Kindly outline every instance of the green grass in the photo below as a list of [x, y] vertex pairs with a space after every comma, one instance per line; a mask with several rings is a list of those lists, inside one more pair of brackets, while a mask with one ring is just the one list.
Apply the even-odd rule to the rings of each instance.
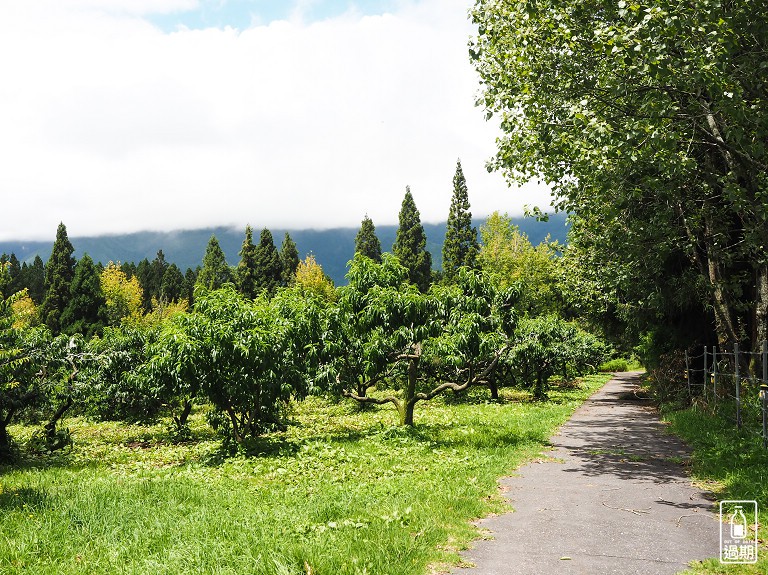
[[[199, 412], [192, 418], [195, 441], [178, 445], [170, 442], [162, 424], [152, 427], [112, 423], [93, 423], [77, 418], [66, 421], [76, 442], [72, 453], [29, 459], [14, 468], [0, 468], [0, 573], [11, 574], [271, 574], [421, 574], [460, 561], [457, 552], [479, 534], [469, 521], [504, 509], [495, 481], [524, 461], [538, 456], [552, 433], [607, 377], [588, 377], [579, 389], [553, 388], [548, 402], [532, 402], [518, 392], [505, 389], [501, 401], [487, 401], [487, 390], [475, 390], [461, 403], [449, 398], [417, 406], [416, 429], [395, 428], [396, 413], [385, 408], [360, 410], [356, 405], [313, 398], [295, 406], [289, 431], [264, 437], [256, 446], [258, 456], [225, 458]], [[33, 429], [16, 425], [11, 432], [22, 441]]]
[[732, 422], [697, 408], [690, 408], [685, 410], [666, 413], [665, 417], [671, 424], [671, 431], [683, 438], [693, 448], [692, 463], [692, 473], [695, 480], [704, 487], [713, 491], [718, 500], [757, 500], [759, 515], [758, 550], [759, 562], [753, 565], [721, 565], [718, 558], [708, 560], [686, 572], [692, 574], [719, 574], [723, 573], [760, 574], [768, 573], [768, 546], [764, 543], [768, 537], [768, 449], [762, 448], [762, 439], [754, 434], [752, 430], [739, 432]]

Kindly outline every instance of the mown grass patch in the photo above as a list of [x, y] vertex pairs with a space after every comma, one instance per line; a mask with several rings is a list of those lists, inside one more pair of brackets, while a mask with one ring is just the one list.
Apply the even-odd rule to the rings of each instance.
[[671, 424], [671, 431], [684, 439], [692, 448], [692, 474], [695, 480], [715, 494], [718, 500], [754, 500], [758, 502], [759, 524], [758, 539], [759, 543], [758, 562], [753, 565], [721, 565], [718, 558], [707, 560], [684, 573], [693, 574], [720, 574], [724, 573], [757, 574], [768, 574], [768, 546], [766, 542], [768, 535], [768, 450], [762, 447], [762, 440], [751, 431], [739, 431], [731, 421], [696, 408], [665, 413], [665, 417]]
[[[458, 562], [457, 552], [478, 535], [470, 520], [505, 508], [495, 482], [524, 461], [538, 456], [556, 427], [609, 378], [604, 375], [586, 378], [579, 388], [553, 387], [548, 402], [534, 402], [512, 390], [503, 390], [501, 401], [487, 401], [487, 390], [474, 390], [462, 404], [450, 399], [418, 405], [415, 429], [396, 428], [396, 414], [386, 407], [361, 410], [356, 404], [313, 398], [294, 406], [288, 431], [267, 435], [252, 446], [253, 456], [226, 457], [199, 412], [192, 417], [193, 442], [174, 444], [164, 425], [148, 426], [90, 422], [77, 418], [66, 421], [76, 442], [70, 453], [29, 459], [16, 468], [0, 468], [0, 574], [178, 574], [424, 574], [428, 567]], [[16, 438], [27, 438], [33, 430], [18, 425], [12, 431]]]

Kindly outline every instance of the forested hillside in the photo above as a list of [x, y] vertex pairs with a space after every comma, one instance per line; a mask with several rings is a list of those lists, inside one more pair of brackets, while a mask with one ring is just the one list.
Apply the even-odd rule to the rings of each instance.
[[[159, 249], [163, 250], [167, 262], [174, 263], [182, 270], [200, 265], [210, 236], [216, 236], [231, 266], [237, 263], [243, 237], [243, 229], [218, 227], [193, 230], [181, 230], [166, 232], [144, 232], [107, 236], [71, 238], [77, 260], [87, 252], [95, 262], [106, 264], [110, 261], [131, 262], [137, 263], [146, 258], [151, 261]], [[336, 228], [325, 230], [294, 230], [272, 229], [275, 241], [280, 242], [287, 230], [295, 242], [301, 259], [311, 252], [337, 286], [344, 284], [347, 264], [354, 254], [354, 240], [359, 228]], [[558, 214], [551, 217], [549, 222], [539, 222], [531, 218], [513, 218], [513, 221], [535, 246], [549, 234], [553, 240], [564, 242], [567, 230], [564, 215]], [[46, 262], [50, 255], [53, 242], [53, 233], [51, 241], [18, 241], [0, 242], [0, 253], [13, 254], [22, 262], [32, 263], [37, 254]], [[427, 237], [427, 249], [432, 255], [434, 269], [442, 269], [442, 245], [446, 230], [446, 222], [435, 224], [423, 224]], [[376, 232], [385, 251], [390, 251], [395, 240], [397, 225], [377, 225]], [[475, 225], [479, 227], [483, 220], [476, 218]]]

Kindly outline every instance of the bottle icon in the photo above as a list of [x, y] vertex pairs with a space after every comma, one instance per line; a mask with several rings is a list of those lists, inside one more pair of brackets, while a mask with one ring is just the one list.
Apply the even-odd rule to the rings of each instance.
[[746, 517], [742, 509], [742, 506], [735, 506], [735, 510], [730, 517], [730, 521], [731, 539], [744, 539], [747, 534], [747, 522]]

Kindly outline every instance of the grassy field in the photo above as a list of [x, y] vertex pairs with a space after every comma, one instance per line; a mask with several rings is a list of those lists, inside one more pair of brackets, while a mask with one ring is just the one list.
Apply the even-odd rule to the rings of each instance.
[[[532, 402], [526, 393], [504, 389], [501, 401], [488, 401], [486, 390], [475, 390], [461, 403], [448, 398], [417, 406], [415, 430], [395, 427], [396, 413], [386, 408], [360, 410], [356, 405], [313, 398], [295, 406], [289, 431], [264, 437], [253, 456], [225, 457], [200, 412], [193, 417], [194, 442], [172, 444], [162, 424], [152, 427], [67, 419], [76, 444], [70, 453], [28, 460], [16, 468], [0, 468], [0, 572], [4, 574], [192, 574], [420, 574], [438, 571], [459, 560], [457, 552], [479, 534], [469, 521], [503, 509], [495, 481], [525, 460], [538, 457], [556, 426], [562, 424], [580, 403], [610, 377], [602, 375], [586, 378], [579, 388], [553, 388], [548, 402]], [[32, 434], [32, 429], [17, 425], [11, 431], [20, 441]]]
[[751, 430], [739, 432], [731, 421], [713, 415], [696, 407], [685, 410], [666, 413], [665, 417], [671, 424], [671, 430], [682, 438], [693, 448], [692, 471], [694, 478], [704, 487], [713, 491], [718, 500], [757, 500], [759, 521], [758, 543], [759, 562], [753, 565], [721, 565], [718, 559], [711, 559], [687, 573], [700, 575], [729, 573], [750, 574], [768, 574], [768, 547], [765, 542], [768, 537], [768, 449], [762, 448], [762, 440]]

